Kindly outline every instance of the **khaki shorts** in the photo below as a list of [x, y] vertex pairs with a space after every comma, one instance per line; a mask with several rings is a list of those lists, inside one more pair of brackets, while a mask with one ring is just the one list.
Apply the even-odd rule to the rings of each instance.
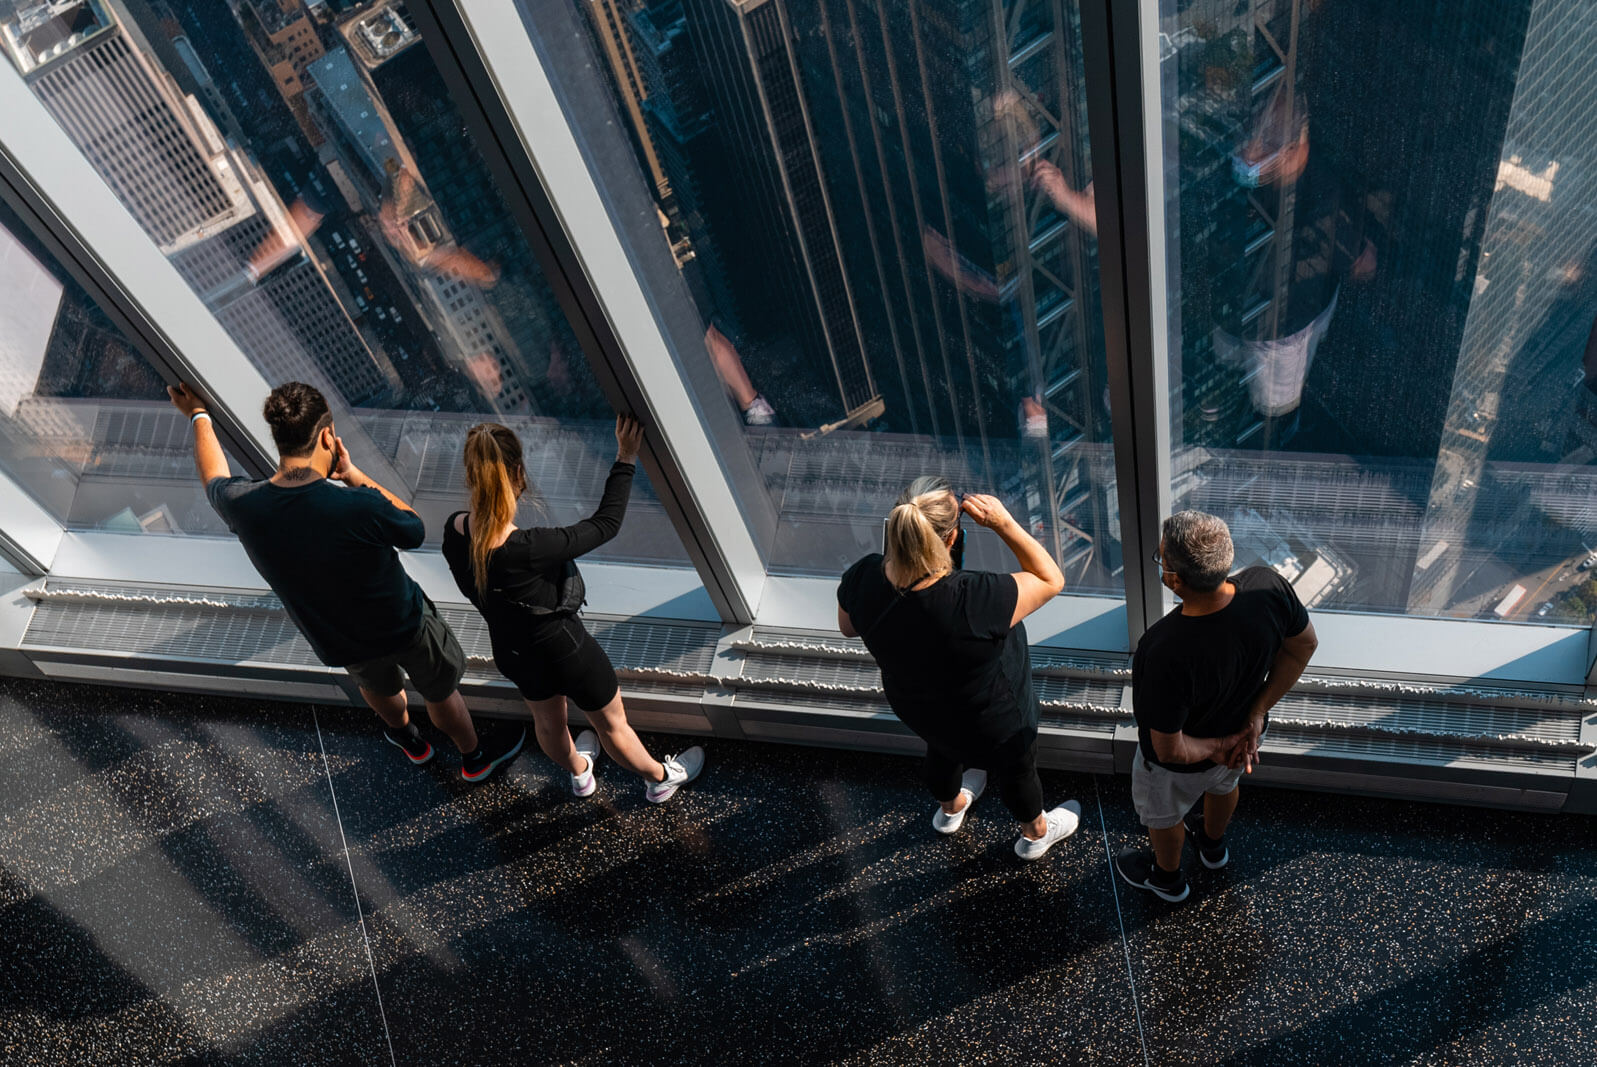
[[1152, 829], [1165, 829], [1179, 824], [1187, 812], [1206, 794], [1227, 795], [1237, 787], [1244, 770], [1221, 765], [1198, 772], [1175, 772], [1148, 761], [1139, 750], [1133, 757], [1132, 794], [1135, 809], [1144, 825]]
[[425, 600], [422, 622], [416, 636], [406, 648], [394, 654], [347, 666], [346, 670], [362, 688], [380, 697], [390, 697], [403, 691], [406, 675], [426, 702], [441, 703], [456, 690], [465, 670], [465, 655], [449, 625], [439, 615], [430, 600]]

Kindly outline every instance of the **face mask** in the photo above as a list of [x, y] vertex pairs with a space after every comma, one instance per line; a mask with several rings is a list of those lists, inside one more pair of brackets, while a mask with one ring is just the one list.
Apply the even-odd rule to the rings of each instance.
[[1263, 184], [1263, 174], [1266, 167], [1276, 156], [1267, 156], [1254, 163], [1248, 163], [1240, 152], [1232, 156], [1234, 178], [1239, 184], [1247, 188], [1257, 188]]

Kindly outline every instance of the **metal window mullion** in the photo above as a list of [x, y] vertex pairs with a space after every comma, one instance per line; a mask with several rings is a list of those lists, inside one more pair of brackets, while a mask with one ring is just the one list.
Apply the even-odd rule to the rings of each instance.
[[1597, 620], [1588, 630], [1586, 661], [1587, 666], [1585, 685], [1588, 696], [1597, 695]]
[[[0, 113], [7, 117], [0, 131], [0, 193], [32, 231], [168, 383], [183, 381], [196, 386], [206, 398], [222, 443], [252, 476], [267, 476], [277, 465], [259, 403], [268, 389], [263, 378], [36, 97], [12, 66], [0, 63]], [[204, 353], [204, 366], [197, 364], [187, 353]]]
[[1165, 592], [1150, 558], [1159, 545], [1159, 525], [1170, 506], [1171, 488], [1168, 322], [1157, 0], [1082, 0], [1081, 19], [1091, 150], [1099, 234], [1099, 256], [1130, 643], [1134, 649], [1147, 627], [1165, 612]]
[[652, 301], [636, 274], [542, 61], [515, 4], [494, 0], [413, 0], [408, 6], [483, 156], [505, 195], [606, 396], [619, 407], [643, 413], [652, 431], [643, 458], [648, 475], [719, 612], [727, 622], [750, 623], [764, 586], [764, 558], [759, 546], [774, 537], [775, 511], [764, 494], [736, 493], [686, 383], [675, 364]]

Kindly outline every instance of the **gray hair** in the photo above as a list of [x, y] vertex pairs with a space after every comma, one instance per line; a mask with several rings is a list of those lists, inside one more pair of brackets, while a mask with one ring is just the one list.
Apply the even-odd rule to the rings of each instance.
[[1227, 524], [1221, 518], [1201, 512], [1189, 510], [1177, 513], [1166, 519], [1162, 526], [1162, 566], [1178, 575], [1184, 585], [1197, 592], [1212, 592], [1225, 582], [1234, 559], [1234, 548]]

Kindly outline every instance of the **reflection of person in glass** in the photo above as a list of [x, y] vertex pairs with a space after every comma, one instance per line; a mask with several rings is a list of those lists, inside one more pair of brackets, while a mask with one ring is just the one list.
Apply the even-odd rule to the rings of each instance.
[[[970, 807], [982, 794], [990, 774], [998, 779], [1002, 801], [1023, 827], [1014, 849], [1023, 859], [1034, 860], [1077, 829], [1080, 805], [1073, 801], [1046, 811], [1036, 767], [1037, 713], [1024, 620], [1063, 589], [1065, 579], [1054, 561], [993, 496], [966, 494], [962, 504], [944, 479], [928, 476], [916, 479], [901, 496], [885, 523], [885, 553], [867, 555], [843, 574], [838, 590], [840, 632], [861, 637], [879, 665], [887, 698], [895, 714], [928, 745], [921, 776], [940, 805], [933, 817], [934, 828], [945, 835], [959, 831]], [[961, 570], [953, 553], [962, 547], [961, 511], [998, 535], [1015, 555], [1021, 569], [1011, 574]]]
[[432, 721], [462, 752], [462, 778], [480, 782], [521, 750], [525, 729], [491, 731], [476, 728], [458, 689], [466, 658], [453, 632], [401, 565], [396, 549], [419, 549], [425, 536], [422, 520], [409, 505], [357, 468], [336, 432], [326, 398], [311, 385], [291, 381], [271, 391], [263, 412], [281, 456], [279, 468], [267, 481], [232, 476], [203, 401], [182, 383], [168, 390], [174, 405], [192, 420], [197, 467], [211, 505], [239, 538], [252, 562], [322, 663], [348, 670], [363, 697], [384, 723], [386, 739], [401, 748], [413, 765], [429, 762], [434, 752], [410, 720], [404, 688], [406, 676], [423, 697]]
[[289, 207], [287, 221], [288, 233], [274, 226], [250, 256], [248, 272], [252, 281], [257, 281], [300, 250], [302, 243], [318, 229], [326, 213], [323, 207], [312, 194], [299, 196]]
[[[608, 475], [599, 506], [592, 516], [569, 526], [519, 528], [515, 522], [517, 504], [528, 488], [521, 441], [507, 426], [485, 422], [472, 428], [465, 443], [465, 469], [471, 504], [469, 512], [456, 512], [447, 519], [442, 549], [458, 587], [487, 621], [496, 666], [518, 689], [532, 713], [539, 747], [569, 774], [574, 795], [584, 798], [596, 792], [596, 763], [600, 746], [618, 763], [644, 780], [647, 800], [658, 803], [669, 799], [703, 769], [704, 753], [697, 745], [659, 761], [652, 757], [629, 725], [613, 665], [576, 615], [582, 601], [574, 560], [613, 539], [620, 530], [643, 437], [642, 426], [630, 416], [617, 416], [617, 457]], [[584, 730], [573, 744], [568, 728], [567, 699], [581, 708], [594, 730]]]
[[[1311, 148], [1309, 118], [1301, 96], [1283, 87], [1255, 120], [1252, 134], [1232, 155], [1232, 178], [1245, 189], [1253, 210], [1276, 223], [1274, 257], [1260, 264], [1261, 285], [1246, 291], [1226, 290], [1217, 310], [1212, 341], [1221, 364], [1238, 370], [1246, 383], [1256, 412], [1271, 419], [1288, 415], [1299, 409], [1307, 376], [1330, 325], [1344, 280], [1361, 282], [1373, 275], [1376, 265], [1375, 245], [1363, 235], [1364, 211], [1332, 169]], [[1242, 250], [1226, 248], [1223, 253], [1244, 261]], [[1285, 270], [1267, 270], [1286, 256]]]
[[1089, 181], [1082, 190], [1076, 190], [1071, 187], [1058, 167], [1047, 160], [1039, 159], [1030, 167], [1029, 180], [1033, 186], [1046, 196], [1056, 209], [1093, 235], [1097, 235], [1096, 201], [1093, 183]]
[[438, 224], [436, 208], [427, 192], [412, 172], [391, 159], [386, 162], [387, 179], [378, 215], [384, 238], [410, 261], [430, 272], [457, 277], [479, 288], [490, 289], [498, 282], [500, 272], [498, 266], [486, 262], [456, 243]]
[[768, 426], [776, 422], [776, 411], [769, 402], [754, 386], [736, 346], [713, 322], [706, 330], [705, 343], [714, 367], [747, 426]]

